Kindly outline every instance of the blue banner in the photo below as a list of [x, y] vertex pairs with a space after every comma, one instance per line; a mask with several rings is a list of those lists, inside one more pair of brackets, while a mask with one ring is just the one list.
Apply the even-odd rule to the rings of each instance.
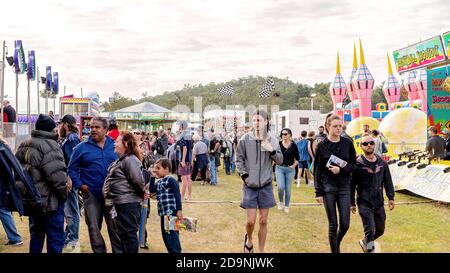
[[21, 73], [21, 74], [25, 73], [26, 69], [25, 55], [24, 52], [21, 40], [16, 40], [15, 42], [14, 61], [15, 73]]
[[54, 72], [53, 75], [53, 92], [54, 94], [58, 94], [59, 92], [59, 81], [58, 72]]
[[48, 91], [52, 91], [52, 79], [51, 66], [46, 66], [46, 90]]
[[35, 52], [36, 51], [32, 50], [28, 52], [28, 62], [27, 77], [32, 81], [34, 81], [36, 78], [36, 69], [35, 56]]

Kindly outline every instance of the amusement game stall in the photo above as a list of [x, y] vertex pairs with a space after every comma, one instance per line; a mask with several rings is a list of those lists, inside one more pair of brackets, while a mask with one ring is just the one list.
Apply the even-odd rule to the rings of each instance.
[[85, 139], [89, 136], [90, 130], [90, 122], [93, 117], [99, 116], [98, 101], [98, 96], [95, 92], [91, 94], [88, 94], [88, 96], [84, 98], [77, 98], [72, 95], [66, 96], [60, 98], [60, 107], [61, 117], [67, 114], [73, 115], [77, 121], [77, 123], [79, 130], [80, 138]]
[[[349, 80], [346, 84], [340, 72], [339, 55], [337, 62], [336, 76], [330, 88], [330, 94], [333, 100], [334, 108], [334, 113], [342, 117], [347, 123], [347, 134], [353, 137], [358, 152], [364, 125], [369, 124], [371, 130], [379, 129], [388, 141], [387, 147], [388, 151], [385, 158], [389, 164], [396, 190], [406, 190], [431, 199], [450, 203], [450, 162], [433, 156], [425, 151], [425, 145], [428, 139], [427, 130], [428, 126], [435, 126], [441, 136], [443, 128], [450, 129], [450, 75], [449, 46], [450, 32], [448, 32], [392, 52], [396, 70], [403, 78], [400, 84], [393, 71], [389, 55], [387, 56], [388, 76], [383, 85], [383, 93], [388, 104], [378, 103], [372, 110], [372, 99], [374, 80], [365, 62], [362, 45], [360, 40], [360, 66], [357, 66], [356, 45], [354, 49], [353, 69]], [[400, 93], [403, 88], [407, 91], [409, 98], [405, 101], [400, 101]], [[348, 94], [351, 102], [343, 106], [344, 99]]]

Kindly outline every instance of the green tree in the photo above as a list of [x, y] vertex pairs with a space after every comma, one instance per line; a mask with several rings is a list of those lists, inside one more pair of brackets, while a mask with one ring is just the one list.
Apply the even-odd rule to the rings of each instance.
[[373, 110], [376, 109], [376, 104], [381, 103], [387, 103], [386, 99], [383, 93], [383, 89], [384, 81], [383, 83], [375, 87], [374, 91], [373, 92], [371, 102], [372, 100], [372, 108]]

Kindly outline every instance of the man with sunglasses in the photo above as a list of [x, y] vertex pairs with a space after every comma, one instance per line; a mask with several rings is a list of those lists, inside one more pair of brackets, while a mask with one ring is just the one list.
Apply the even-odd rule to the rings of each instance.
[[[375, 140], [370, 136], [364, 136], [361, 140], [361, 147], [364, 153], [357, 158], [356, 165], [356, 169], [353, 173], [351, 187], [351, 210], [354, 215], [356, 212], [356, 203], [358, 204], [358, 208], [364, 228], [365, 238], [359, 241], [359, 243], [365, 253], [371, 253], [375, 251], [375, 245], [374, 241], [384, 234], [386, 217], [384, 206], [383, 187], [389, 200], [389, 209], [393, 210], [395, 206], [394, 198], [395, 192], [388, 165], [382, 158], [374, 153], [375, 147]], [[357, 202], [355, 202], [355, 190], [357, 193]]]

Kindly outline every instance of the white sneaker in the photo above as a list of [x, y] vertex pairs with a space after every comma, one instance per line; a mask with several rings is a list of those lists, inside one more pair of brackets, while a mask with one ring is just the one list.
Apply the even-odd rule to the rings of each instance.
[[282, 210], [283, 208], [283, 206], [281, 202], [279, 202], [278, 205], [278, 210]]
[[81, 253], [80, 243], [78, 242], [75, 244], [67, 244], [65, 248], [63, 249], [63, 253]]
[[300, 186], [300, 178], [298, 178], [297, 181], [297, 188], [301, 187]]
[[289, 211], [289, 207], [285, 207], [284, 210], [285, 213], [288, 213]]
[[358, 241], [360, 246], [361, 246], [362, 251], [365, 253], [367, 252], [367, 247], [364, 241], [364, 239], [362, 239]]

